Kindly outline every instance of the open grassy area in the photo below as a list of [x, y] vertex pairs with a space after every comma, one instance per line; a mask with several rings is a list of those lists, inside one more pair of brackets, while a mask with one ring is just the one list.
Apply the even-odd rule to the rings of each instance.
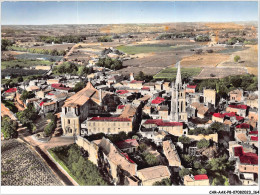
[[2, 61], [1, 62], [1, 69], [12, 68], [16, 67], [20, 67], [24, 68], [25, 67], [29, 67], [33, 66], [40, 65], [48, 66], [52, 64], [52, 62], [45, 60], [32, 60], [18, 59], [18, 60]]
[[[177, 68], [167, 67], [169, 68], [164, 69], [157, 74], [152, 78], [156, 79], [163, 79], [174, 80], [176, 77], [177, 72]], [[196, 76], [201, 72], [202, 68], [181, 68], [181, 72], [182, 78], [186, 78]]]
[[103, 179], [99, 172], [97, 167], [91, 161], [87, 160], [87, 157], [83, 157], [83, 155], [80, 149], [76, 144], [72, 144], [73, 145], [52, 148], [48, 150], [49, 152], [52, 156], [66, 171], [78, 184], [82, 186], [93, 185], [107, 185], [107, 184]]
[[164, 44], [141, 44], [143, 45], [125, 46], [118, 46], [117, 48], [118, 50], [128, 54], [136, 54], [143, 53], [160, 52], [173, 51], [177, 50], [181, 50], [194, 48], [194, 46], [185, 45], [179, 46]]

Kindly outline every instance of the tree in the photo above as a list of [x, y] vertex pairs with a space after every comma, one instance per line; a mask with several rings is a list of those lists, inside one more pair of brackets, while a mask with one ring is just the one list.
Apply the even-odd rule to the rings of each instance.
[[236, 55], [234, 58], [234, 61], [237, 62], [240, 60], [240, 56]]
[[22, 82], [23, 82], [23, 77], [19, 76], [17, 80], [19, 83]]
[[194, 168], [199, 169], [202, 167], [201, 163], [199, 161], [195, 161], [193, 164]]
[[79, 91], [85, 87], [85, 83], [81, 82], [78, 82], [73, 89], [74, 92], [78, 92]]
[[179, 175], [180, 177], [184, 177], [185, 175], [189, 175], [191, 173], [189, 169], [184, 168], [179, 171]]
[[139, 144], [139, 148], [141, 151], [145, 151], [147, 149], [147, 145], [145, 143], [141, 143]]
[[56, 125], [55, 125], [54, 121], [52, 121], [44, 128], [44, 132], [45, 136], [50, 136], [55, 129]]
[[138, 75], [138, 79], [140, 80], [144, 80], [145, 76], [145, 75], [141, 70]]
[[13, 42], [7, 39], [2, 39], [1, 44], [1, 50], [3, 51], [7, 50], [8, 45], [9, 46], [12, 46], [13, 44]]
[[159, 162], [157, 158], [152, 154], [148, 152], [143, 152], [142, 154], [146, 162], [149, 166], [155, 166], [159, 164]]
[[171, 180], [168, 178], [164, 179], [160, 180], [162, 181], [158, 181], [152, 184], [154, 186], [171, 186], [172, 184]]
[[178, 141], [182, 143], [183, 144], [190, 144], [191, 143], [191, 139], [189, 137], [185, 136], [182, 136], [178, 138]]
[[208, 148], [210, 144], [208, 140], [204, 139], [201, 140], [197, 142], [197, 146], [199, 149], [204, 148]]
[[206, 169], [202, 168], [203, 169], [198, 170], [198, 174], [207, 174], [207, 173]]
[[16, 121], [12, 120], [8, 116], [4, 116], [2, 120], [1, 126], [1, 130], [5, 139], [9, 139], [12, 138], [17, 137], [18, 133], [17, 131], [18, 125]]
[[20, 98], [22, 101], [26, 101], [28, 99], [35, 97], [35, 94], [33, 92], [29, 91], [29, 92], [25, 90], [24, 90], [21, 95]]

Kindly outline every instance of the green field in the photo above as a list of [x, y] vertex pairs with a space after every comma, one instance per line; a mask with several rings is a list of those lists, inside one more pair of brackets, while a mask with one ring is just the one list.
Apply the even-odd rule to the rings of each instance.
[[1, 61], [1, 69], [12, 68], [17, 67], [21, 67], [21, 68], [34, 66], [39, 65], [44, 65], [48, 66], [52, 64], [52, 62], [43, 60], [28, 60], [21, 59], [17, 60], [3, 61]]
[[[164, 69], [158, 73], [152, 78], [156, 79], [163, 79], [174, 80], [176, 77], [177, 72], [177, 68], [168, 68]], [[196, 76], [201, 72], [202, 68], [181, 68], [181, 72], [182, 78], [186, 78]]]
[[185, 45], [181, 46], [170, 45], [164, 44], [142, 44], [144, 45], [126, 46], [119, 46], [115, 49], [117, 49], [122, 52], [129, 54], [149, 53], [156, 52], [174, 51], [188, 49], [194, 48], [194, 46]]

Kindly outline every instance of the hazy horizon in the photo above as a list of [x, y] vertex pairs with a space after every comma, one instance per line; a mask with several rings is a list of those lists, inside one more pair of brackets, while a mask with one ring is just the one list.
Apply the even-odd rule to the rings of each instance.
[[6, 1], [2, 3], [2, 25], [85, 25], [92, 24], [97, 25], [101, 24], [105, 25], [110, 24], [151, 24], [174, 23], [193, 23], [214, 22], [218, 23], [227, 22], [258, 22], [258, 1], [181, 1], [156, 1], [158, 2], [150, 1], [141, 2], [129, 1], [77, 1], [72, 2], [68, 1], [60, 2], [56, 1], [42, 2], [25, 1], [11, 2]]

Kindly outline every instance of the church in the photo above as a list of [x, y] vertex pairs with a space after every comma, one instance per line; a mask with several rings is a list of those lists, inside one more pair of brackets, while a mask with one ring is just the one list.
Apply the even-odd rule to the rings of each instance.
[[101, 90], [96, 90], [90, 82], [88, 82], [85, 88], [84, 88], [80, 91], [69, 98], [67, 99], [62, 107], [61, 118], [61, 122], [63, 133], [63, 135], [70, 136], [76, 135], [80, 135], [80, 126], [83, 121], [89, 116], [95, 114], [95, 115], [100, 114], [104, 112], [102, 105], [102, 94]]
[[171, 101], [171, 110], [170, 115], [169, 117], [171, 122], [187, 122], [188, 119], [186, 109], [186, 89], [185, 85], [182, 84], [181, 73], [180, 66], [180, 62], [178, 62], [177, 65], [177, 72], [175, 84], [172, 81], [171, 96], [172, 94]]

